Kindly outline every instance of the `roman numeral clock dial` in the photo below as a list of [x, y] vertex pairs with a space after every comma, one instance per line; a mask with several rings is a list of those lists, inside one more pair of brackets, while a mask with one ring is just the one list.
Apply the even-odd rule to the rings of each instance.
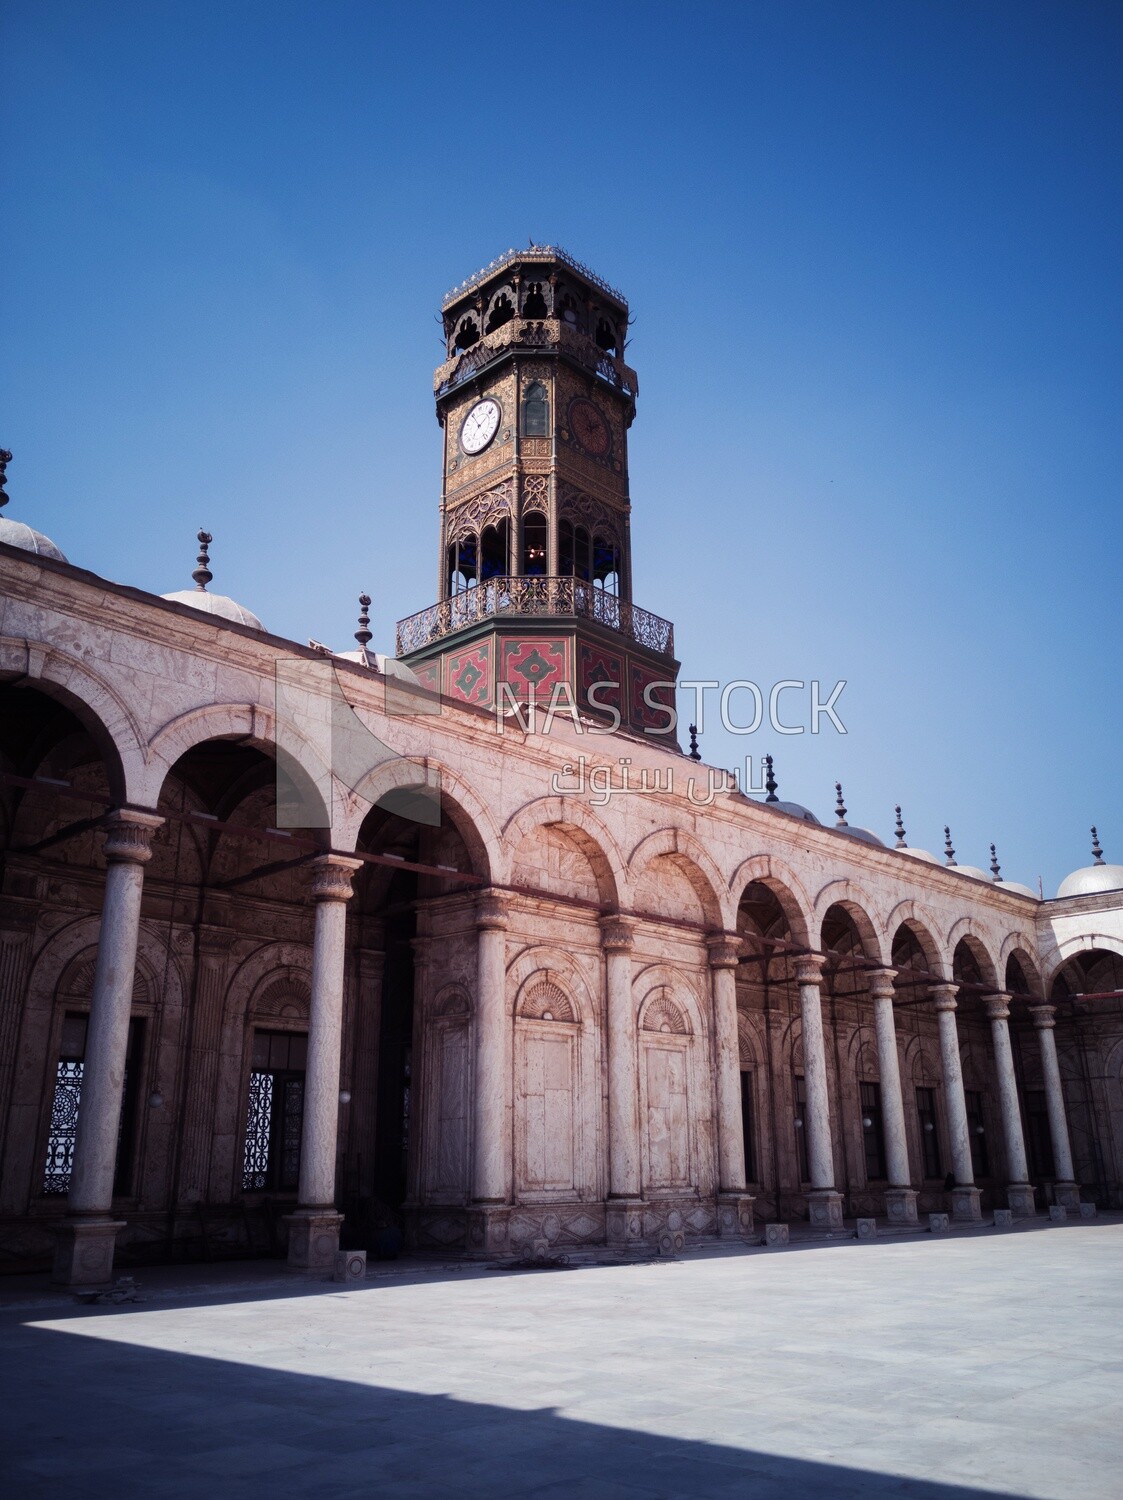
[[460, 434], [460, 444], [466, 454], [473, 456], [483, 451], [495, 437], [501, 418], [501, 411], [498, 402], [490, 397], [478, 402], [470, 409], [463, 422]]

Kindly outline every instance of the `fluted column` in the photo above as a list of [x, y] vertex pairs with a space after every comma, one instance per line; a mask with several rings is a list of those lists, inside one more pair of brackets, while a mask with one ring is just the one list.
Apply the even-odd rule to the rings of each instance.
[[887, 1217], [894, 1222], [917, 1222], [917, 1192], [912, 1188], [893, 1006], [895, 969], [873, 971], [869, 977], [869, 989], [873, 1004], [878, 1053], [881, 1101], [885, 1140], [888, 1186], [885, 1195]]
[[1076, 1182], [1064, 1100], [1063, 1088], [1055, 1042], [1055, 1006], [1045, 1004], [1030, 1007], [1030, 1014], [1037, 1032], [1040, 1049], [1056, 1181], [1054, 1187], [1055, 1203], [1069, 1208], [1078, 1208], [1080, 1200], [1079, 1188]]
[[975, 1187], [956, 1018], [958, 986], [954, 984], [940, 984], [930, 987], [936, 1008], [942, 1070], [944, 1099], [951, 1149], [955, 1187], [952, 1192], [954, 1217], [961, 1220], [978, 1221], [981, 1217], [979, 1190]]
[[153, 814], [123, 809], [112, 812], [105, 820], [107, 870], [89, 1019], [76, 1138], [66, 1217], [58, 1235], [53, 1279], [68, 1285], [97, 1284], [110, 1278], [116, 1234], [123, 1225], [112, 1218], [113, 1187], [140, 919], [144, 867], [150, 859], [152, 839], [164, 820]]
[[821, 1227], [839, 1227], [842, 1221], [842, 1197], [834, 1188], [833, 1151], [820, 992], [821, 976], [824, 959], [817, 955], [807, 955], [796, 959], [796, 976], [800, 995], [805, 1086], [807, 1098], [804, 1125], [811, 1189], [808, 1200], [810, 1222]]
[[340, 1101], [340, 1069], [347, 903], [352, 894], [352, 875], [362, 867], [362, 861], [336, 854], [324, 854], [311, 862], [312, 881], [311, 896], [315, 906], [310, 1013], [303, 1110], [297, 1210], [286, 1219], [289, 1229], [288, 1264], [303, 1271], [332, 1268], [343, 1217], [335, 1209], [336, 1154]]
[[1033, 1189], [1028, 1180], [1028, 1167], [1008, 1022], [1010, 995], [1003, 993], [986, 997], [987, 1014], [991, 1024], [992, 1044], [996, 1067], [1008, 1176], [1008, 1206], [1017, 1216], [1032, 1216], [1035, 1210]]
[[511, 1106], [512, 1036], [506, 1001], [506, 957], [507, 903], [501, 892], [488, 890], [480, 895], [476, 916], [478, 936], [473, 1117], [473, 1202], [482, 1205], [506, 1205], [509, 1200], [511, 1177]]
[[724, 933], [707, 939], [711, 973], [717, 1118], [718, 1194], [718, 1226], [720, 1234], [747, 1237], [753, 1230], [752, 1198], [747, 1192], [743, 1112], [740, 1081], [740, 1050], [737, 1012], [736, 975], [743, 945], [738, 935]]

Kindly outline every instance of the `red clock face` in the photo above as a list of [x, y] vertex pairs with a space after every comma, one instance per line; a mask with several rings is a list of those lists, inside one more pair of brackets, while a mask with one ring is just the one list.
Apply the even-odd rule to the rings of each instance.
[[611, 446], [611, 435], [607, 422], [595, 404], [586, 398], [578, 398], [571, 403], [569, 409], [569, 426], [576, 440], [587, 452], [597, 457], [607, 455]]

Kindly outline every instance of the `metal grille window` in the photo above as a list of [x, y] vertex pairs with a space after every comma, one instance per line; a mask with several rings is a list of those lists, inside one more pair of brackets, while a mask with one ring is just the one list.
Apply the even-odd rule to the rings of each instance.
[[862, 1082], [860, 1086], [860, 1095], [866, 1175], [867, 1182], [884, 1180], [887, 1175], [882, 1109], [879, 1082]]
[[940, 1156], [936, 1112], [935, 1089], [930, 1087], [917, 1087], [916, 1096], [924, 1174], [925, 1180], [939, 1179], [943, 1175]]
[[302, 1034], [255, 1031], [253, 1042], [243, 1165], [243, 1190], [248, 1191], [295, 1191], [298, 1184], [303, 1111], [307, 1038]]
[[971, 1150], [973, 1174], [976, 1179], [989, 1177], [989, 1160], [983, 1116], [982, 1093], [976, 1090], [965, 1090], [965, 1098]]
[[802, 1075], [795, 1075], [795, 1133], [798, 1165], [801, 1184], [810, 1180], [807, 1149], [805, 1121], [807, 1100], [805, 1080]]
[[[70, 1185], [84, 1074], [88, 1016], [80, 1013], [68, 1013], [64, 1019], [56, 1070], [42, 1191], [49, 1196], [67, 1194]], [[114, 1187], [114, 1195], [128, 1194], [130, 1187], [135, 1129], [137, 1062], [139, 1056], [141, 1020], [132, 1019], [129, 1026], [122, 1104], [119, 1122]]]
[[746, 1182], [757, 1182], [755, 1166], [754, 1119], [753, 1100], [753, 1076], [751, 1071], [740, 1071], [742, 1120]]

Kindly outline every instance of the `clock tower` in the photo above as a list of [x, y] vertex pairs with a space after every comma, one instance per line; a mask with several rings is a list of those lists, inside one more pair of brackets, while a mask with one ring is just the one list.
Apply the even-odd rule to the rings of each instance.
[[397, 652], [429, 686], [453, 700], [489, 708], [497, 702], [565, 703], [565, 688], [580, 712], [636, 733], [663, 731], [660, 742], [678, 745], [666, 730], [677, 670], [671, 623], [633, 604], [627, 438], [635, 413], [638, 379], [622, 358], [630, 312], [622, 295], [558, 247], [534, 246], [502, 256], [446, 295], [441, 310], [447, 357], [435, 373], [434, 391], [443, 444], [437, 603], [397, 624]]

